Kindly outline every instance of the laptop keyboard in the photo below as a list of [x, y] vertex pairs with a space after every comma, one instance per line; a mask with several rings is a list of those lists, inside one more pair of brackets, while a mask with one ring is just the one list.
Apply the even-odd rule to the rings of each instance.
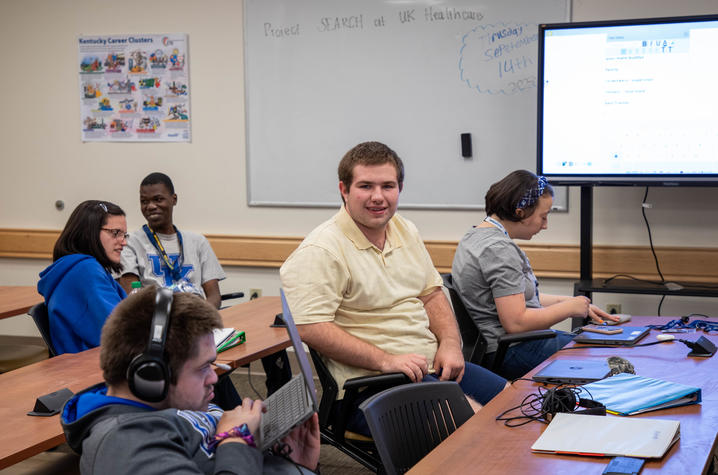
[[297, 421], [301, 418], [306, 409], [306, 395], [305, 387], [302, 375], [298, 374], [264, 401], [267, 411], [262, 415], [263, 439], [269, 441], [281, 435]]

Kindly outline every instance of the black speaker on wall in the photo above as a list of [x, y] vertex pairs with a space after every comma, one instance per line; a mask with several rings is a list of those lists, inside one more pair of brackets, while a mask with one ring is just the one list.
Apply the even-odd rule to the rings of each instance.
[[462, 157], [467, 158], [472, 157], [472, 148], [471, 133], [461, 133], [461, 145]]

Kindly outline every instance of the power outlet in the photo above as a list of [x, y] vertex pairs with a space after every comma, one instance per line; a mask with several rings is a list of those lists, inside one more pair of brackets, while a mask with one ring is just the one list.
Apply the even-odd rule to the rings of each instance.
[[252, 300], [258, 298], [262, 296], [262, 290], [260, 289], [249, 289], [249, 299]]
[[622, 313], [621, 308], [621, 304], [607, 304], [605, 309], [607, 313], [612, 314], [620, 314]]

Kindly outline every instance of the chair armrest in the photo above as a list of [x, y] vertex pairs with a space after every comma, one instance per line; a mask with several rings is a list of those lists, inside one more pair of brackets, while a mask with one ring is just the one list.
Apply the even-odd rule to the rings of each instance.
[[233, 293], [222, 294], [221, 296], [221, 300], [226, 300], [240, 298], [244, 297], [244, 293], [242, 292], [231, 292]]
[[552, 338], [556, 336], [556, 331], [549, 329], [544, 330], [539, 330], [516, 333], [508, 334], [501, 335], [498, 339], [499, 345], [504, 344], [510, 344], [515, 342], [536, 340], [541, 339]]
[[391, 386], [409, 383], [412, 381], [403, 373], [386, 373], [377, 375], [356, 377], [346, 380], [346, 381], [343, 387], [345, 391], [356, 390], [364, 387], [368, 387], [384, 385]]

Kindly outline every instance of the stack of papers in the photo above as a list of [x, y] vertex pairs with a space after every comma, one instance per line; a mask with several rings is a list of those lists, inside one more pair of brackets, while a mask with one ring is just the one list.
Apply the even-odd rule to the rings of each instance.
[[601, 416], [564, 413], [557, 413], [543, 433], [531, 447], [532, 451], [540, 453], [598, 456], [622, 456], [642, 458], [661, 458], [680, 437], [679, 421], [639, 418], [631, 419], [612, 416]]
[[236, 330], [233, 328], [223, 328], [213, 330], [215, 344], [217, 353], [221, 353], [221, 352], [241, 344], [246, 341], [245, 331]]

